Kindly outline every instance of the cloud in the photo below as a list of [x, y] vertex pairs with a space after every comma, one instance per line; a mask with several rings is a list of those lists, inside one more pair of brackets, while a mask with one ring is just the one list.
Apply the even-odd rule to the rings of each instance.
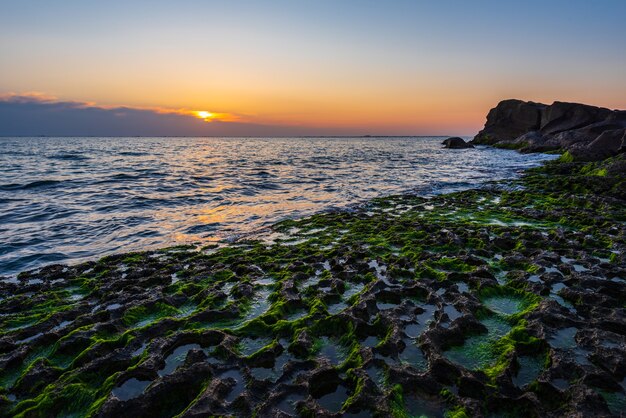
[[356, 133], [338, 129], [303, 126], [264, 124], [244, 120], [238, 115], [229, 113], [206, 111], [200, 115], [198, 110], [159, 108], [139, 108], [124, 106], [103, 106], [88, 102], [65, 101], [40, 93], [0, 94], [0, 136], [186, 136], [288, 136], [311, 135], [343, 135]]

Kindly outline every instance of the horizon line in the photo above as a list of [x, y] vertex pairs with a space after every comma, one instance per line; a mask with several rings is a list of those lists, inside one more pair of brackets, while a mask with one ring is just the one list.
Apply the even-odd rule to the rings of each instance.
[[446, 138], [455, 136], [462, 137], [471, 137], [475, 135], [443, 135], [439, 134], [435, 135], [371, 135], [284, 135], [260, 136], [250, 136], [214, 135], [126, 135], [39, 135], [0, 135], [0, 138], [401, 138], [446, 137]]

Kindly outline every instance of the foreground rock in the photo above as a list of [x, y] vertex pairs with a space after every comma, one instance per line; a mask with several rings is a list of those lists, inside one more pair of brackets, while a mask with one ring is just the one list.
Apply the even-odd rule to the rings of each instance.
[[523, 152], [541, 152], [555, 150], [569, 151], [573, 159], [583, 161], [597, 161], [616, 155], [626, 148], [626, 111], [614, 110], [575, 103], [555, 102], [551, 105], [517, 100], [504, 100], [489, 112], [484, 129], [477, 134], [472, 143], [519, 149]]
[[471, 144], [466, 142], [466, 141], [459, 137], [452, 137], [443, 141], [444, 148], [453, 149], [460, 149], [473, 148], [475, 147]]
[[626, 159], [622, 156], [600, 163], [552, 163], [519, 181], [427, 199], [414, 196], [398, 196], [375, 200], [360, 210], [323, 214], [275, 226], [274, 243], [259, 241], [243, 242], [223, 248], [175, 248], [115, 256], [70, 267], [55, 265], [20, 274], [16, 280], [0, 280], [0, 416], [198, 417], [213, 416], [287, 417], [292, 416], [443, 416], [576, 417], [619, 416], [626, 407]]

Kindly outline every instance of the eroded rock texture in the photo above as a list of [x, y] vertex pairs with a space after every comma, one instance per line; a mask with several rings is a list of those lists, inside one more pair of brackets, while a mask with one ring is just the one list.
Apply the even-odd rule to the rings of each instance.
[[194, 417], [220, 415], [273, 417], [302, 416], [491, 416], [555, 417], [568, 416], [619, 416], [625, 409], [626, 345], [626, 214], [623, 157], [599, 163], [555, 163], [534, 171], [518, 182], [493, 184], [485, 188], [427, 199], [413, 196], [385, 197], [355, 211], [324, 214], [280, 224], [264, 240], [244, 242], [221, 248], [177, 248], [114, 256], [71, 267], [54, 265], [0, 282], [0, 404], [4, 416], [173, 416]]

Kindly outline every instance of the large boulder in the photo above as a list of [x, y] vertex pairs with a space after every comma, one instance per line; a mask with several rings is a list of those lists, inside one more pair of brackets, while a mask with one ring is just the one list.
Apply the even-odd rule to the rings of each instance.
[[626, 143], [623, 143], [621, 134], [626, 128], [626, 111], [615, 110], [575, 103], [555, 102], [551, 105], [517, 100], [504, 100], [489, 112], [485, 126], [471, 142], [475, 144], [495, 145], [507, 148], [516, 148], [523, 152], [542, 152], [560, 149], [570, 151], [574, 158], [589, 161], [603, 159], [617, 154], [626, 150]]
[[487, 120], [485, 126], [474, 139], [473, 143], [492, 145], [500, 141], [513, 140], [526, 133], [540, 128], [542, 113], [546, 105], [538, 103], [529, 102], [513, 99], [502, 101], [488, 113]]
[[459, 149], [474, 148], [474, 146], [466, 141], [459, 137], [450, 137], [443, 141], [444, 148], [455, 149]]
[[545, 152], [555, 150], [559, 148], [559, 146], [554, 144], [547, 138], [538, 131], [530, 131], [514, 140], [512, 144], [516, 145], [522, 153]]
[[626, 138], [626, 129], [617, 129], [615, 130], [609, 130], [605, 131], [589, 144], [578, 143], [569, 149], [574, 159], [582, 161], [598, 161], [610, 157], [619, 153], [621, 149], [624, 138]]

